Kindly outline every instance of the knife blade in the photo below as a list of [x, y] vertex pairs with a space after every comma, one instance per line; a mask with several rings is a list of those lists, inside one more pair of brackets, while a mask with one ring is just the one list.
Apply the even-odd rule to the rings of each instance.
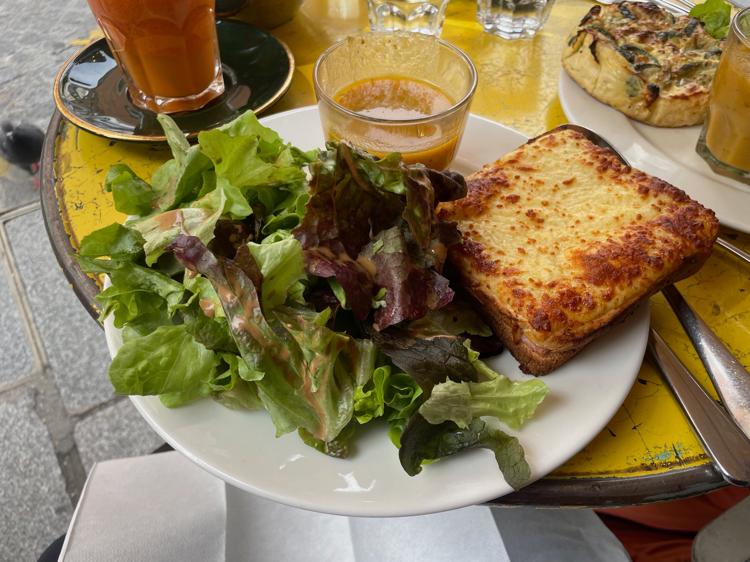
[[750, 441], [725, 412], [703, 389], [656, 331], [652, 328], [650, 332], [649, 349], [666, 380], [686, 414], [695, 432], [718, 470], [726, 481], [737, 486], [750, 486]]
[[662, 291], [696, 349], [726, 409], [749, 440], [750, 438], [750, 374], [685, 300], [678, 290], [673, 286], [667, 286]]

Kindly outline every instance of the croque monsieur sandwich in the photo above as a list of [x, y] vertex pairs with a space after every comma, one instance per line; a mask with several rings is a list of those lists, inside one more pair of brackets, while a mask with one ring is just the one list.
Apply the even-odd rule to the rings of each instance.
[[719, 229], [714, 214], [668, 183], [624, 164], [612, 150], [595, 145], [587, 134], [564, 125], [534, 139], [467, 178], [468, 192], [466, 198], [440, 205], [439, 218], [457, 223], [463, 241], [452, 249], [449, 258], [461, 283], [476, 299], [499, 338], [519, 362], [524, 372], [542, 376], [562, 364], [662, 287], [695, 273], [709, 256]]

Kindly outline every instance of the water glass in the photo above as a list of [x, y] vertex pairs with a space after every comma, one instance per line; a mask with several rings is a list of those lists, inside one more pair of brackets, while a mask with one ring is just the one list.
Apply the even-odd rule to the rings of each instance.
[[746, 8], [735, 15], [723, 48], [723, 53], [711, 88], [708, 113], [696, 149], [715, 172], [750, 184], [750, 8]]
[[410, 31], [439, 36], [445, 19], [445, 12], [449, 0], [368, 0], [368, 11], [371, 31]]
[[506, 39], [513, 39], [533, 37], [548, 19], [554, 0], [477, 0], [477, 19], [486, 31]]

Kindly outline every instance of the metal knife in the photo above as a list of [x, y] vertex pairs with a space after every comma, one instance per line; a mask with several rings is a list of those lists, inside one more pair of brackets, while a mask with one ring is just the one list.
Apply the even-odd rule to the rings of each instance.
[[[674, 286], [667, 286], [662, 291], [694, 345], [726, 409], [748, 439], [750, 439], [750, 374], [744, 367], [731, 353], [716, 335], [689, 305]], [[750, 464], [750, 458], [746, 461]]]
[[669, 385], [686, 414], [705, 449], [724, 479], [729, 483], [739, 486], [750, 486], [750, 441], [724, 411], [703, 389], [664, 341], [652, 328], [650, 332], [649, 349]]

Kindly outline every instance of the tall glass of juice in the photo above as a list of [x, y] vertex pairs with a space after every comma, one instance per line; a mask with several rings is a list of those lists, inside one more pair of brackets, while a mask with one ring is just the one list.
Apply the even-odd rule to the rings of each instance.
[[129, 93], [133, 102], [138, 106], [155, 112], [172, 113], [197, 109], [223, 93], [224, 88], [214, 15], [216, 0], [87, 0], [116, 59], [126, 75]]
[[715, 172], [732, 177], [741, 181], [750, 182], [750, 8], [746, 8], [737, 14], [732, 21], [724, 49], [711, 90], [708, 115], [699, 139], [697, 150]]

